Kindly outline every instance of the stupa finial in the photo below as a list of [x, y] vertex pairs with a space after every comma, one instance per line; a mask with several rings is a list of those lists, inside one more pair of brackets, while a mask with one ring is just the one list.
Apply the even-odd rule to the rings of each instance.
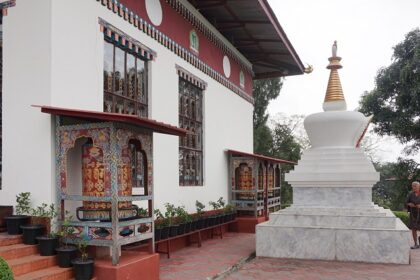
[[342, 68], [340, 62], [342, 57], [337, 56], [337, 41], [334, 41], [334, 43], [332, 46], [332, 56], [328, 59], [330, 63], [326, 68], [331, 70], [325, 97], [323, 107], [324, 111], [337, 111], [346, 110], [346, 104], [343, 92], [341, 85], [340, 78], [337, 70]]
[[335, 40], [332, 47], [332, 57], [337, 57], [337, 41]]

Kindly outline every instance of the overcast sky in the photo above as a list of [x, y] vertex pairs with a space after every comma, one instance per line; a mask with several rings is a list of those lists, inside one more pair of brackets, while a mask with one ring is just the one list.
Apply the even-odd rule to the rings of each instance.
[[[321, 111], [327, 85], [329, 71], [325, 68], [331, 55], [331, 46], [334, 40], [338, 40], [338, 56], [342, 57], [343, 68], [339, 72], [348, 110], [354, 110], [358, 105], [359, 98], [363, 92], [372, 90], [374, 86], [374, 79], [379, 68], [390, 64], [393, 52], [393, 47], [404, 39], [405, 34], [420, 25], [420, 0], [354, 0], [350, 1], [336, 0], [268, 0], [286, 34], [303, 62], [314, 66], [314, 71], [310, 74], [290, 77], [286, 78], [282, 89], [279, 98], [271, 102], [268, 111], [272, 117], [280, 112], [288, 114], [308, 114]], [[380, 156], [383, 161], [394, 161], [399, 154], [399, 150], [394, 143], [387, 142]], [[420, 160], [418, 154], [416, 158]]]

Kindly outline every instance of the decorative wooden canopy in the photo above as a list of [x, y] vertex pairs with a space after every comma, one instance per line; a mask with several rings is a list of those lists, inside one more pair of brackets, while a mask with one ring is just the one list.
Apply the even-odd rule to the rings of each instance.
[[184, 136], [188, 133], [186, 130], [167, 124], [150, 119], [142, 118], [138, 117], [134, 115], [111, 113], [83, 110], [63, 108], [57, 107], [47, 106], [43, 105], [43, 106], [34, 105], [33, 107], [37, 107], [41, 108], [41, 112], [46, 113], [53, 115], [57, 115], [61, 116], [72, 117], [94, 121], [109, 121], [114, 122], [123, 123], [146, 129], [159, 133], [172, 135], [179, 136]]
[[226, 152], [231, 155], [238, 156], [248, 157], [261, 160], [270, 162], [275, 163], [279, 163], [295, 165], [298, 163], [294, 162], [281, 159], [269, 157], [257, 154], [253, 154], [239, 151], [233, 150], [227, 150]]

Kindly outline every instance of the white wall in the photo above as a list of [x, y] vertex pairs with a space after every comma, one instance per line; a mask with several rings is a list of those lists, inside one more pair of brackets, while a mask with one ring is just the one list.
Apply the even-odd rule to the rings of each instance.
[[16, 194], [25, 191], [30, 191], [36, 203], [42, 201], [49, 203], [54, 195], [52, 191], [54, 167], [52, 156], [54, 146], [51, 120], [49, 115], [41, 114], [39, 108], [31, 108], [32, 104], [49, 104], [51, 100], [51, 42], [50, 38], [51, 20], [50, 16], [51, 10], [51, 0], [18, 0], [16, 6], [8, 9], [8, 15], [3, 18], [3, 113], [3, 177], [2, 190], [0, 190], [0, 204], [14, 204]]
[[[7, 89], [7, 94], [12, 95], [26, 93], [25, 98], [21, 98], [20, 102], [52, 105], [58, 106], [102, 111], [103, 91], [103, 50], [104, 40], [99, 28], [98, 17], [100, 17], [157, 52], [157, 59], [150, 63], [150, 118], [178, 126], [178, 76], [175, 69], [175, 64], [182, 66], [208, 83], [208, 87], [204, 93], [205, 110], [204, 115], [204, 166], [205, 170], [203, 187], [179, 187], [178, 178], [178, 137], [154, 134], [154, 158], [155, 206], [160, 207], [166, 202], [186, 205], [189, 210], [193, 210], [196, 199], [206, 204], [210, 200], [215, 200], [222, 196], [227, 198], [228, 182], [225, 150], [230, 148], [252, 153], [252, 105], [192, 66], [97, 2], [92, 0], [61, 0], [47, 1], [19, 0], [16, 7], [10, 9], [9, 18], [18, 24], [13, 26], [13, 32], [20, 26], [31, 29], [37, 39], [35, 45], [45, 45], [44, 58], [37, 53], [37, 59], [49, 61], [47, 69], [39, 69], [37, 65], [31, 65], [31, 69], [23, 73], [16, 71], [13, 75], [15, 80], [22, 79], [23, 75], [30, 76], [28, 72], [37, 68], [37, 74], [46, 80], [46, 84], [37, 91], [44, 93], [45, 99], [38, 95], [29, 102], [26, 96], [33, 86], [29, 83], [22, 85], [15, 84], [16, 89]], [[51, 133], [49, 117], [36, 110], [22, 106], [18, 102], [15, 106], [13, 124], [23, 121], [16, 110], [35, 116], [24, 120], [27, 126], [31, 127], [30, 133], [24, 134], [25, 130], [10, 132], [11, 127], [3, 132], [9, 139], [20, 138], [25, 134], [36, 138], [25, 148], [38, 156], [23, 165], [27, 167], [42, 165], [43, 174], [42, 178], [29, 178], [21, 173], [12, 162], [16, 162], [9, 152], [7, 166], [7, 176], [10, 180], [13, 174], [20, 174], [21, 182], [16, 182], [20, 189], [25, 189], [27, 180], [37, 187], [43, 186], [43, 201], [47, 190], [55, 188], [50, 178], [53, 162], [51, 158]], [[28, 27], [28, 20], [22, 21], [22, 17], [16, 13], [23, 9], [32, 11], [29, 17], [34, 23]], [[24, 40], [29, 45], [30, 31], [26, 31], [15, 40]], [[40, 2], [45, 3], [49, 8], [38, 12]], [[28, 47], [24, 49], [18, 48], [15, 55], [26, 52]], [[3, 199], [1, 194], [0, 202], [10, 201], [10, 197]], [[44, 40], [39, 40], [39, 31], [45, 36]], [[47, 21], [51, 10], [51, 26]], [[38, 28], [41, 23], [46, 24], [45, 28]], [[9, 60], [11, 55], [4, 50]]]

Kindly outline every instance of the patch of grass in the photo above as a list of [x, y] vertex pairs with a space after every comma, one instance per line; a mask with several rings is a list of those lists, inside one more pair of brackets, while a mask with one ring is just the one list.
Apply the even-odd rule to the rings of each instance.
[[393, 213], [394, 213], [396, 217], [400, 218], [404, 224], [408, 227], [409, 225], [409, 213], [405, 211], [393, 211]]

